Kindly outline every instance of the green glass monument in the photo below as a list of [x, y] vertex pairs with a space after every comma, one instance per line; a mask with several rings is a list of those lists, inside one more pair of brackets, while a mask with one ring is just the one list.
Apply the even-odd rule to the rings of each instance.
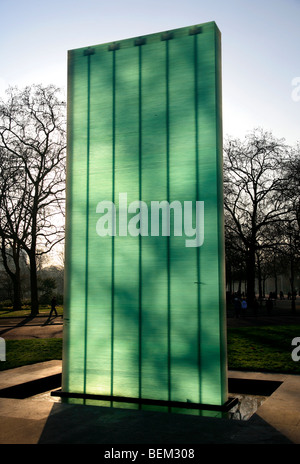
[[214, 22], [68, 51], [68, 141], [64, 324], [62, 394], [68, 397], [95, 398], [146, 404], [150, 402], [169, 405], [222, 406], [228, 401], [227, 394], [222, 161], [221, 54], [220, 32]]

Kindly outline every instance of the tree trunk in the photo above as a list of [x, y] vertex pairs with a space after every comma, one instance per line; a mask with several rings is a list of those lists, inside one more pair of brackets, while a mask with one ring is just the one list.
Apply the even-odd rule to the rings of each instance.
[[247, 293], [248, 307], [253, 307], [253, 305], [255, 294], [255, 249], [254, 248], [248, 250], [247, 263]]
[[262, 297], [265, 298], [265, 291], [266, 277], [264, 277], [263, 280], [263, 292]]
[[231, 267], [230, 263], [229, 265], [227, 264], [226, 271], [226, 275], [227, 285], [228, 291], [230, 292], [230, 296], [232, 293], [232, 278]]
[[11, 269], [8, 262], [7, 251], [6, 245], [4, 236], [2, 238], [2, 244], [1, 251], [4, 268], [7, 274], [10, 278], [12, 282], [13, 288], [13, 295], [12, 299], [13, 305], [13, 310], [15, 311], [20, 310], [22, 306], [21, 297], [21, 291], [20, 270], [20, 266], [19, 262], [20, 256], [19, 249], [15, 242], [12, 247], [13, 253], [13, 260], [15, 268], [15, 272]]
[[238, 293], [239, 297], [241, 294], [241, 287], [242, 283], [241, 278], [239, 278], [238, 289]]
[[31, 315], [34, 316], [38, 314], [39, 312], [38, 289], [37, 278], [37, 274], [36, 257], [34, 252], [29, 253], [30, 267], [30, 277], [31, 299]]
[[29, 250], [30, 270], [30, 275], [31, 297], [31, 315], [33, 316], [38, 315], [39, 311], [38, 290], [37, 275], [36, 250], [37, 230], [37, 225], [38, 203], [38, 183], [35, 186], [35, 192], [33, 205], [32, 210], [32, 216], [31, 239], [31, 246]]
[[15, 311], [22, 310], [21, 291], [20, 272], [18, 272], [17, 275], [12, 276], [13, 288], [13, 310]]
[[278, 282], [277, 273], [275, 273], [274, 279], [275, 293], [274, 291], [275, 295], [275, 299], [277, 299], [278, 293]]
[[291, 286], [291, 296], [292, 300], [291, 308], [293, 313], [295, 313], [296, 309], [295, 293], [294, 282], [294, 265], [293, 258], [291, 258], [291, 276], [290, 280]]
[[259, 260], [259, 255], [257, 255], [257, 266], [258, 280], [259, 296], [259, 300], [261, 300], [263, 296], [263, 279], [262, 275], [260, 259]]
[[21, 310], [22, 306], [21, 297], [21, 283], [20, 262], [20, 249], [19, 245], [15, 245], [13, 249], [13, 257], [15, 265], [15, 275], [13, 281], [14, 294], [13, 305], [14, 310]]

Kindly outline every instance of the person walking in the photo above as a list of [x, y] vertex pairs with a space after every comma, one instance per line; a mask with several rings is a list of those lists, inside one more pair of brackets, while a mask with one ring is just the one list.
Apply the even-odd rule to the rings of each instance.
[[241, 303], [242, 313], [245, 317], [247, 307], [247, 303], [245, 299], [243, 297], [243, 299]]
[[56, 308], [56, 299], [54, 296], [51, 301], [51, 309], [49, 317], [49, 319], [54, 311], [55, 315], [55, 316], [59, 316], [58, 315]]

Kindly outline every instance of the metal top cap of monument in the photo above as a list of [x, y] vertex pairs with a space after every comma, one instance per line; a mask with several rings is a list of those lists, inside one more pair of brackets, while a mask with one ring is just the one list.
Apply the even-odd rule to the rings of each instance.
[[193, 25], [160, 32], [156, 32], [140, 36], [139, 36], [116, 40], [112, 42], [107, 42], [69, 50], [69, 52], [77, 50], [82, 50], [85, 55], [93, 54], [97, 51], [112, 51], [140, 45], [149, 44], [154, 42], [174, 39], [183, 37], [187, 35], [192, 35], [205, 33], [214, 29], [220, 34], [220, 31], [215, 21]]

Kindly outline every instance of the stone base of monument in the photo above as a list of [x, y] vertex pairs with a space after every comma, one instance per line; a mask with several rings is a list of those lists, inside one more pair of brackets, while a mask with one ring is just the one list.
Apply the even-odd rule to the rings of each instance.
[[88, 394], [65, 392], [61, 390], [56, 390], [51, 393], [52, 396], [58, 396], [62, 398], [74, 398], [86, 400], [106, 401], [119, 403], [136, 404], [143, 406], [158, 406], [170, 408], [175, 408], [190, 409], [201, 410], [214, 411], [227, 412], [233, 408], [238, 402], [238, 398], [229, 398], [224, 404], [220, 405], [206, 404], [198, 403], [175, 401], [170, 401], [150, 399], [144, 398], [137, 398], [118, 396]]

